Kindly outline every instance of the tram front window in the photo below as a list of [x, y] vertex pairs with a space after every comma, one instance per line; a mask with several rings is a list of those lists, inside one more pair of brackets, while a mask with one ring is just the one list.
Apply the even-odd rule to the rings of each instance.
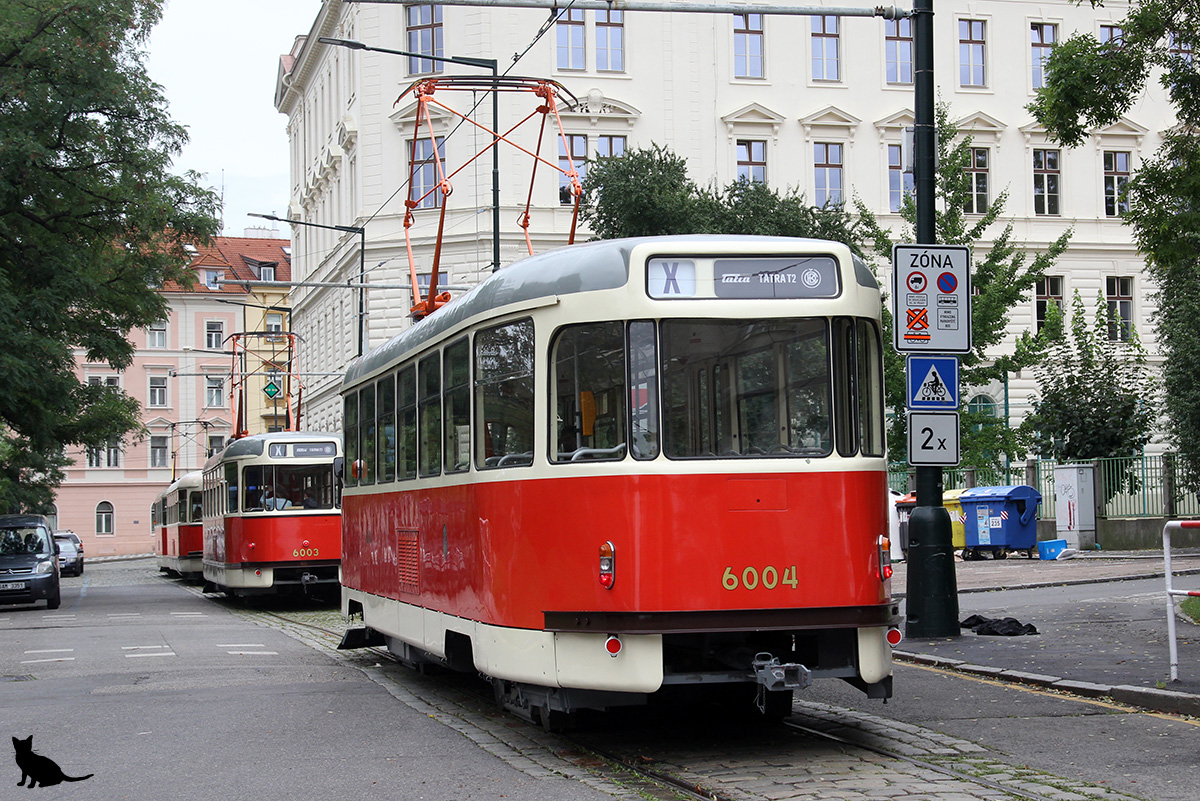
[[334, 509], [340, 507], [340, 499], [331, 465], [327, 464], [306, 465], [268, 465], [247, 467], [244, 472], [245, 496], [245, 511], [250, 512], [301, 509]]
[[819, 319], [791, 319], [748, 322], [729, 320], [667, 320], [662, 323], [663, 438], [665, 455], [675, 458], [753, 458], [771, 456], [826, 456], [832, 449], [829, 338], [826, 321]]

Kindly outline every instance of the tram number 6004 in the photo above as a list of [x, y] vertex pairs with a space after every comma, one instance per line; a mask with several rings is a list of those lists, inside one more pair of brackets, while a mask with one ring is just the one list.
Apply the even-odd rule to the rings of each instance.
[[740, 572], [740, 578], [732, 566], [727, 566], [722, 576], [722, 586], [729, 591], [735, 590], [740, 586], [751, 591], [761, 586], [765, 589], [772, 590], [782, 585], [796, 589], [798, 585], [795, 565], [783, 568], [780, 572], [775, 566], [765, 566], [760, 573], [754, 566], [747, 566]]

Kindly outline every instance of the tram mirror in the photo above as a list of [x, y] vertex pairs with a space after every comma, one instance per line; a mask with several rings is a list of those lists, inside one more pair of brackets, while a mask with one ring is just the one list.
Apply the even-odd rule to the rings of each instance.
[[333, 467], [334, 475], [339, 484], [343, 483], [345, 461], [343, 456], [336, 456], [333, 461]]
[[589, 391], [581, 391], [580, 396], [581, 423], [582, 435], [589, 437], [594, 436], [594, 428], [596, 417], [596, 405], [593, 392]]

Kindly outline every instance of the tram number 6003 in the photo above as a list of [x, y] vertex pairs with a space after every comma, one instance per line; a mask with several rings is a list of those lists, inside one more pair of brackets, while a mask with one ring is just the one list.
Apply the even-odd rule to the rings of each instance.
[[796, 589], [798, 585], [795, 565], [783, 568], [782, 573], [775, 566], [765, 566], [760, 573], [754, 566], [747, 566], [740, 572], [740, 577], [730, 565], [726, 567], [722, 576], [722, 586], [729, 591], [735, 590], [740, 586], [752, 591], [760, 586], [765, 589], [772, 590], [782, 585]]
[[293, 557], [315, 557], [319, 556], [319, 550], [316, 548], [302, 548], [293, 550]]

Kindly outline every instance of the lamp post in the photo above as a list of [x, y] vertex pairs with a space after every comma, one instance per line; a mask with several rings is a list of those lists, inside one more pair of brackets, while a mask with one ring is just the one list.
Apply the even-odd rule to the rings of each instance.
[[[318, 41], [325, 44], [359, 50], [405, 56], [439, 62], [453, 63], [482, 68], [491, 70], [494, 81], [498, 79], [498, 63], [496, 59], [489, 59], [459, 56], [444, 57], [406, 51], [370, 46], [360, 41], [319, 36]], [[493, 233], [493, 272], [500, 270], [500, 199], [498, 143], [494, 140], [491, 146], [492, 154], [492, 211]], [[493, 136], [498, 135], [498, 92], [492, 91], [492, 126]]]
[[321, 224], [311, 222], [282, 218], [272, 214], [249, 213], [248, 216], [297, 225], [347, 232], [357, 234], [360, 238], [359, 276], [358, 278], [359, 292], [358, 333], [357, 354], [360, 358], [364, 354], [365, 297], [365, 227]]

